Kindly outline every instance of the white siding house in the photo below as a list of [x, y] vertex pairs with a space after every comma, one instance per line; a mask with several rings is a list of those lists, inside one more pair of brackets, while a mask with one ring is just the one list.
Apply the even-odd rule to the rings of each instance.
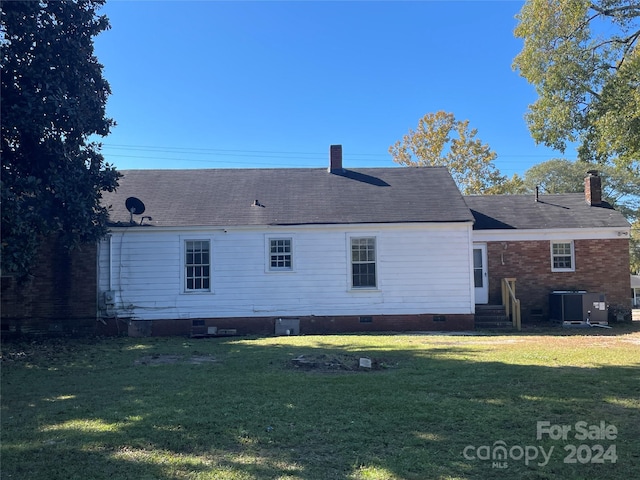
[[[142, 320], [230, 317], [265, 317], [371, 315], [406, 315], [427, 313], [450, 314], [472, 314], [474, 308], [469, 257], [471, 224], [391, 225], [273, 227], [268, 229], [242, 228], [206, 228], [190, 231], [135, 229], [115, 229], [99, 246], [99, 290], [114, 294], [112, 312], [123, 318]], [[356, 239], [372, 239], [374, 285], [354, 286], [351, 257], [351, 242]], [[208, 268], [207, 282], [199, 289], [188, 284], [187, 245], [202, 241], [210, 255], [203, 268]], [[271, 267], [270, 246], [276, 240], [287, 240], [290, 245], [290, 267]]]
[[[330, 169], [194, 170], [152, 170], [124, 171], [118, 191], [105, 195], [104, 203], [111, 206], [111, 232], [98, 246], [98, 290], [101, 320], [136, 334], [192, 333], [197, 331], [273, 332], [277, 321], [296, 320], [301, 333], [364, 330], [457, 329], [473, 328], [474, 298], [472, 251], [472, 215], [445, 167], [343, 170], [340, 148], [332, 147]], [[146, 211], [126, 211], [133, 196], [146, 204]]]
[[97, 246], [91, 243], [61, 262], [52, 243], [42, 252], [40, 268], [28, 291], [3, 279], [2, 324], [3, 332], [77, 332], [95, 329], [98, 334], [160, 335], [297, 334], [368, 331], [465, 330], [481, 327], [552, 320], [551, 302], [556, 291], [598, 293], [599, 305], [607, 304], [609, 320], [630, 319], [629, 258], [630, 224], [602, 196], [602, 180], [596, 171], [587, 172], [584, 193], [541, 195], [461, 195], [446, 167], [343, 168], [341, 146], [331, 146], [329, 168], [161, 170], [125, 170], [116, 191], [103, 193], [102, 203], [109, 211], [109, 233]]

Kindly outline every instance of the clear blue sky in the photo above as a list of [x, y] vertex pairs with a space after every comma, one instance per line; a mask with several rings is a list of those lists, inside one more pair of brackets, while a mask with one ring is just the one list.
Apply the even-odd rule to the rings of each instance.
[[424, 114], [444, 110], [478, 130], [478, 137], [498, 154], [497, 166], [504, 174], [523, 173], [528, 167], [562, 154], [534, 144], [523, 119], [528, 105], [536, 99], [535, 90], [510, 67], [522, 44], [513, 34], [522, 1], [320, 2], [110, 1], [100, 10], [110, 18], [112, 28], [96, 37], [95, 52], [113, 89], [106, 111], [118, 124], [104, 141], [103, 156], [120, 170], [142, 168], [326, 167], [330, 144], [342, 144], [345, 168], [394, 166], [387, 148], [413, 127]]

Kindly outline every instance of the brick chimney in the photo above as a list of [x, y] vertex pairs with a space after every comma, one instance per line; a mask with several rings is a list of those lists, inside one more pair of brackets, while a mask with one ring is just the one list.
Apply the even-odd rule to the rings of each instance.
[[328, 171], [331, 173], [339, 173], [343, 171], [342, 162], [342, 145], [330, 145], [330, 165]]
[[597, 170], [589, 170], [585, 179], [585, 199], [588, 204], [592, 206], [598, 206], [602, 204], [602, 193], [601, 178]]

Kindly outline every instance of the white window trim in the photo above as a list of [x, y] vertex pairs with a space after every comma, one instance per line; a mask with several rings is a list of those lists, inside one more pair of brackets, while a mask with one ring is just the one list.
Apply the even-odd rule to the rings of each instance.
[[[208, 295], [214, 293], [213, 286], [213, 242], [211, 238], [207, 237], [196, 238], [194, 237], [180, 237], [181, 244], [180, 251], [180, 293], [187, 295]], [[202, 242], [205, 241], [209, 243], [209, 289], [188, 290], [186, 283], [186, 246], [187, 242]]]
[[[269, 235], [265, 235], [264, 249], [265, 247], [265, 272], [273, 274], [284, 273], [295, 273], [296, 269], [296, 261], [297, 257], [296, 252], [296, 241], [294, 236], [290, 234], [275, 235], [271, 234]], [[272, 240], [289, 240], [291, 243], [291, 268], [281, 267], [282, 268], [275, 267], [271, 268], [271, 253], [270, 249]]]
[[[348, 287], [350, 292], [375, 292], [380, 291], [380, 264], [379, 259], [380, 243], [379, 236], [374, 233], [368, 233], [364, 232], [357, 234], [347, 234], [346, 244]], [[352, 255], [352, 239], [362, 239], [364, 238], [372, 238], [375, 242], [375, 286], [353, 286]]]
[[[551, 240], [550, 243], [550, 256], [551, 272], [575, 272], [575, 246], [573, 240]], [[554, 244], [570, 244], [571, 264], [571, 268], [558, 268], [554, 267], [554, 257], [553, 248]]]

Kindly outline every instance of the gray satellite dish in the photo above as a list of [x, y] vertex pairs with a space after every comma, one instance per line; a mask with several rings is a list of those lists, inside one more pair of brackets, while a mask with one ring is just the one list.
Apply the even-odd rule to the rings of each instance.
[[139, 199], [135, 197], [128, 197], [125, 202], [125, 206], [130, 213], [130, 223], [134, 224], [133, 219], [133, 214], [139, 215], [145, 212], [145, 206], [143, 202]]

